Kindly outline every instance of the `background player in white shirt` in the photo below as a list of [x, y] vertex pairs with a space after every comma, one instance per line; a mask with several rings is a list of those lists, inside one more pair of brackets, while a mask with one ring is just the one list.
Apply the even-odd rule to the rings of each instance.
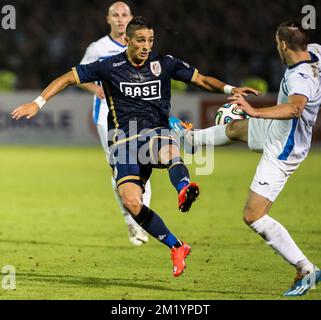
[[[126, 47], [125, 42], [125, 33], [127, 25], [132, 18], [131, 10], [126, 3], [119, 1], [114, 3], [108, 8], [108, 12], [106, 18], [111, 30], [109, 34], [90, 44], [86, 51], [84, 56], [79, 64], [88, 64], [98, 60], [108, 59], [110, 57], [125, 51]], [[102, 146], [106, 154], [106, 158], [109, 159], [109, 152], [107, 144], [107, 134], [108, 130], [107, 123], [108, 107], [102, 87], [99, 83], [95, 84], [92, 83], [88, 84], [81, 84], [80, 87], [94, 94], [93, 101], [93, 120], [97, 128]], [[112, 184], [115, 196], [128, 227], [128, 234], [130, 242], [135, 245], [140, 245], [148, 241], [148, 236], [144, 230], [136, 223], [132, 217], [124, 207], [119, 197], [114, 178], [112, 178]], [[144, 204], [149, 207], [151, 198], [151, 191], [150, 182], [148, 181], [145, 187], [145, 192], [143, 198]]]
[[234, 121], [230, 124], [216, 126], [203, 130], [188, 132], [181, 127], [180, 133], [191, 143], [196, 147], [207, 144], [216, 146], [229, 144], [234, 140], [247, 142], [250, 149], [263, 153], [250, 189], [249, 195], [244, 210], [244, 222], [264, 238], [269, 245], [289, 263], [297, 268], [297, 274], [293, 286], [283, 294], [287, 296], [299, 296], [304, 294], [315, 284], [321, 280], [321, 271], [309, 261], [296, 244], [285, 228], [277, 221], [268, 215], [270, 208], [282, 190], [290, 175], [296, 170], [307, 155], [311, 144], [312, 132], [321, 104], [321, 46], [317, 44], [308, 44], [308, 37], [299, 22], [291, 21], [281, 24], [276, 35], [277, 48], [281, 59], [288, 67], [281, 82], [278, 99], [278, 105], [270, 107], [255, 109], [238, 93], [229, 99], [250, 116], [249, 120]]

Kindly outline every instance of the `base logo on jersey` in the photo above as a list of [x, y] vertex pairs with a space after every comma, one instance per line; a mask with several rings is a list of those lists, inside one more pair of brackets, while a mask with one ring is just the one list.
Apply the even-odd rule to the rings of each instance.
[[158, 61], [154, 61], [150, 63], [151, 72], [156, 76], [158, 77], [161, 73], [162, 69], [161, 68], [160, 62]]
[[156, 81], [152, 81], [141, 83], [134, 83], [120, 82], [120, 90], [125, 96], [129, 96], [133, 98], [139, 98], [143, 100], [153, 100], [160, 99], [161, 97], [161, 84], [160, 80], [154, 80]]

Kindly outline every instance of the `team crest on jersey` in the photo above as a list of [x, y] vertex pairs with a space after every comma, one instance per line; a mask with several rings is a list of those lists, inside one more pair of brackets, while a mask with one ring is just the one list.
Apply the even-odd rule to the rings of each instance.
[[150, 63], [151, 72], [156, 76], [158, 77], [161, 73], [162, 69], [161, 68], [160, 62], [158, 61], [154, 61]]

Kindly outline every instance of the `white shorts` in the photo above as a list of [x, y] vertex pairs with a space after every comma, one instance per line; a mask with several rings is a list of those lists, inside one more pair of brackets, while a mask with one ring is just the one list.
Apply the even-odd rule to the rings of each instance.
[[253, 179], [250, 189], [260, 195], [266, 198], [272, 202], [274, 202], [280, 193], [283, 189], [290, 175], [285, 173], [282, 169], [277, 166], [269, 159], [268, 159], [266, 155], [263, 155], [257, 167], [256, 173]]
[[250, 118], [248, 124], [248, 145], [251, 150], [262, 153], [263, 151], [263, 155], [257, 167], [256, 173], [252, 182], [250, 189], [273, 202], [274, 202], [284, 187], [288, 179], [298, 167], [300, 163], [287, 163], [284, 161], [279, 160], [271, 150], [274, 150], [270, 147], [281, 141], [273, 141], [273, 136], [270, 131], [272, 130], [271, 123], [272, 125], [272, 120], [266, 119], [262, 119]]

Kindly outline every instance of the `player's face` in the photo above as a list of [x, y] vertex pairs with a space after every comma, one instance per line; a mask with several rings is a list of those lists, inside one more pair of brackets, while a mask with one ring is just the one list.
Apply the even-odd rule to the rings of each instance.
[[141, 29], [136, 31], [135, 31], [132, 37], [128, 38], [126, 38], [128, 45], [127, 53], [128, 53], [129, 58], [133, 61], [138, 64], [140, 64], [147, 60], [149, 56], [150, 51], [152, 50], [154, 39], [154, 31], [151, 29]]
[[132, 18], [129, 7], [125, 4], [120, 2], [116, 3], [110, 7], [107, 18], [107, 21], [111, 28], [112, 32], [121, 35], [125, 34], [126, 29], [127, 25], [130, 21]]
[[286, 61], [284, 49], [284, 43], [280, 41], [279, 36], [278, 38], [278, 34], [277, 33], [276, 38], [277, 48], [280, 58], [282, 62], [282, 63], [286, 64]]

